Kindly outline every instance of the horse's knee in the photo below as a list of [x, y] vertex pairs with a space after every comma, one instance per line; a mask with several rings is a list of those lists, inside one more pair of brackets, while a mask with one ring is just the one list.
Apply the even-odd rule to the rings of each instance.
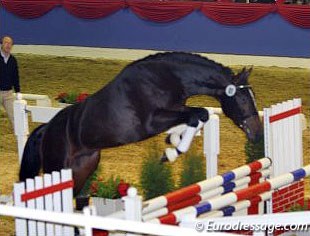
[[191, 117], [190, 117], [188, 125], [197, 127], [198, 123], [199, 120], [203, 122], [204, 123], [208, 121], [209, 119], [209, 114], [208, 110], [207, 110], [203, 108], [194, 108], [194, 110]]

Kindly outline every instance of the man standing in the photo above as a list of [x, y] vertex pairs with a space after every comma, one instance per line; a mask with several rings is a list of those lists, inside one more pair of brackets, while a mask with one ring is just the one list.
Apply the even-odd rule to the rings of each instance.
[[15, 92], [17, 93], [17, 97], [21, 97], [20, 92], [19, 75], [17, 61], [13, 55], [11, 55], [11, 51], [13, 46], [13, 40], [10, 36], [6, 36], [2, 38], [1, 43], [0, 69], [0, 104], [2, 104], [5, 109], [12, 124], [14, 126], [13, 104], [14, 100], [13, 93], [12, 89], [14, 88]]

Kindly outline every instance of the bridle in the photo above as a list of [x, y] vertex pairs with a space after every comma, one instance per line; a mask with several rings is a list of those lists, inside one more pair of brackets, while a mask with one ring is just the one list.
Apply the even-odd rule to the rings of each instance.
[[[253, 94], [251, 85], [240, 85], [236, 86], [236, 85], [231, 84], [227, 86], [226, 85], [225, 92], [226, 96], [231, 97], [235, 96], [236, 93], [238, 89], [248, 89], [249, 92], [252, 98], [253, 102], [256, 108], [256, 102], [255, 101], [254, 94]], [[247, 128], [247, 120], [252, 117], [258, 114], [257, 109], [255, 109], [255, 111], [251, 114], [244, 117], [240, 124], [238, 124], [239, 127], [243, 129]], [[249, 132], [251, 131], [247, 131], [245, 132]]]

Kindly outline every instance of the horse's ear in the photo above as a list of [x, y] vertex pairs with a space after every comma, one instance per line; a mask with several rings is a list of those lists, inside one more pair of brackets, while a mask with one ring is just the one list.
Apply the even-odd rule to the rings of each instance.
[[241, 72], [236, 75], [235, 78], [235, 84], [240, 85], [244, 84], [248, 84], [248, 78], [252, 71], [252, 67], [251, 67], [248, 69], [245, 68], [247, 67], [244, 67]]

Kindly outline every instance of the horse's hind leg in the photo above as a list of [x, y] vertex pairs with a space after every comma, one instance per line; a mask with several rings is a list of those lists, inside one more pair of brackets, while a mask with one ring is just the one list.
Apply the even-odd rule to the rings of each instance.
[[74, 156], [72, 160], [71, 167], [73, 172], [74, 186], [74, 195], [77, 196], [84, 186], [87, 180], [96, 169], [98, 165], [100, 158], [100, 151], [90, 151], [86, 152], [81, 152], [75, 155]]

